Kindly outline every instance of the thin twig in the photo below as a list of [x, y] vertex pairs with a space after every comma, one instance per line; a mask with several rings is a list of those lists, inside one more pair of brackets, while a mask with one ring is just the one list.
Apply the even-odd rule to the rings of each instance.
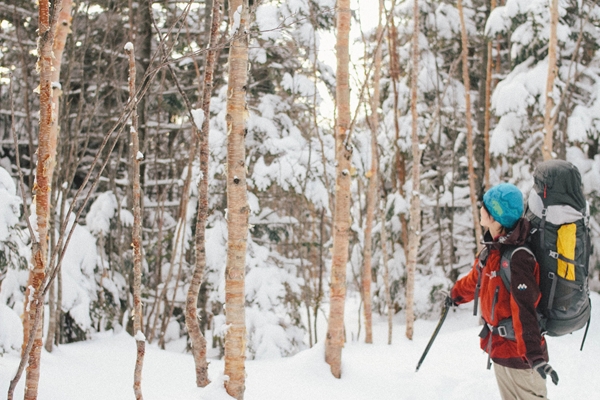
[[23, 206], [25, 217], [26, 225], [29, 231], [32, 243], [37, 243], [33, 228], [31, 224], [29, 212], [27, 205], [25, 190], [24, 179], [23, 172], [20, 163], [20, 155], [17, 136], [15, 126], [14, 119], [14, 109], [13, 86], [13, 77], [11, 71], [10, 76], [9, 90], [10, 92], [11, 118], [11, 132], [13, 137], [15, 148], [15, 153], [17, 169], [19, 177], [19, 185], [21, 196], [23, 202]]

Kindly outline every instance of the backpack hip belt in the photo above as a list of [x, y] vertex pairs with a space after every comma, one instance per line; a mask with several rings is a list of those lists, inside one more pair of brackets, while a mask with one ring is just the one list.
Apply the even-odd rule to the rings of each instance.
[[512, 318], [508, 318], [499, 322], [498, 326], [494, 326], [484, 321], [484, 325], [479, 335], [483, 340], [490, 332], [494, 335], [497, 335], [507, 340], [516, 341], [516, 337], [514, 329], [513, 324]]

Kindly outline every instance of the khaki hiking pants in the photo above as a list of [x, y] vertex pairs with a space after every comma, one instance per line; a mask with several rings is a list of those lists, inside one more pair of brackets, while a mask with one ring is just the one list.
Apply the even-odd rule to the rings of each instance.
[[505, 367], [494, 363], [494, 369], [502, 400], [522, 400], [547, 399], [546, 380], [541, 377], [537, 372], [532, 369], [517, 369]]

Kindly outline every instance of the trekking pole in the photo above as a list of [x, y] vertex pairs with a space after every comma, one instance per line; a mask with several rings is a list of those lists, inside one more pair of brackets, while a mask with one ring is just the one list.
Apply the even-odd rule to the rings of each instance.
[[442, 314], [434, 332], [427, 345], [416, 367], [416, 373], [418, 371], [429, 351], [443, 324], [450, 308], [450, 305], [445, 302], [442, 310]]

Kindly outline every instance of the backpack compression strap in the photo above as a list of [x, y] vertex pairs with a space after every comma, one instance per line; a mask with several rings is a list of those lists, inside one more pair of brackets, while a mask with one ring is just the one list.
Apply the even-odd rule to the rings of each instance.
[[[585, 269], [586, 277], [589, 272], [586, 264], [579, 263], [547, 248], [545, 240], [545, 228], [548, 209], [545, 204], [541, 213], [542, 216], [540, 224], [540, 239], [542, 251], [542, 254], [547, 253], [550, 257]], [[548, 303], [546, 306], [548, 310], [552, 310], [554, 303], [554, 299], [558, 280], [555, 273], [550, 272], [548, 277], [552, 282], [549, 296], [548, 297]], [[579, 291], [583, 290], [583, 286], [563, 280], [563, 284]], [[584, 255], [587, 251], [589, 233], [587, 229], [587, 221], [586, 224], [584, 243]], [[580, 211], [585, 218], [589, 218], [586, 209]], [[575, 295], [574, 291], [571, 294], [564, 297], [563, 299], [567, 299]], [[510, 287], [510, 270], [508, 282]], [[502, 275], [503, 282], [505, 278], [504, 275]], [[544, 202], [545, 194], [542, 200]], [[510, 264], [510, 257], [509, 260], [509, 266]]]
[[520, 250], [526, 251], [530, 254], [535, 258], [534, 254], [528, 247], [524, 246], [517, 247], [512, 247], [507, 249], [502, 252], [500, 267], [500, 275], [505, 287], [510, 294], [511, 290], [511, 269], [510, 271], [511, 260], [514, 253]]
[[489, 254], [489, 250], [486, 245], [480, 252], [477, 257], [478, 263], [477, 267], [478, 275], [477, 282], [474, 295], [474, 305], [473, 316], [477, 316], [478, 301], [480, 288], [481, 288], [481, 283], [483, 271]]

